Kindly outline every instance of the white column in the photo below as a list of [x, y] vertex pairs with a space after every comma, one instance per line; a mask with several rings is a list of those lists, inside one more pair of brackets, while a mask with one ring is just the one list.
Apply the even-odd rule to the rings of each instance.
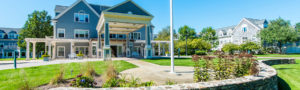
[[130, 57], [130, 53], [129, 44], [129, 34], [126, 34], [126, 57]]
[[51, 56], [51, 42], [48, 42], [48, 55]]
[[29, 41], [26, 41], [26, 60], [30, 60], [30, 51], [29, 47], [30, 43]]
[[171, 41], [170, 45], [170, 49], [171, 53], [170, 51], [171, 55], [171, 68], [170, 72], [173, 73], [174, 71], [174, 49], [173, 34], [173, 0], [170, 0], [170, 41]]
[[32, 42], [33, 46], [33, 48], [32, 55], [33, 53], [32, 59], [35, 60], [36, 58], [36, 42]]
[[53, 36], [55, 40], [56, 38], [56, 34], [57, 36], [56, 30], [56, 26], [57, 20], [52, 20], [53, 24]]
[[158, 56], [161, 56], [161, 52], [160, 43], [158, 43]]
[[53, 43], [53, 48], [52, 59], [53, 61], [56, 57], [56, 42]]
[[152, 44], [153, 48], [152, 46], [152, 56], [155, 56], [155, 46], [154, 48], [155, 44]]
[[[70, 54], [74, 54], [74, 42], [70, 42]], [[82, 53], [84, 53], [83, 51]]]

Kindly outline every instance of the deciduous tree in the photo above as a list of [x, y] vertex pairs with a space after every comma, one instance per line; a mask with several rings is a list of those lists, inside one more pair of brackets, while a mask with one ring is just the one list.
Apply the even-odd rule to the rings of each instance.
[[[45, 11], [34, 11], [33, 13], [28, 15], [28, 19], [25, 23], [24, 27], [21, 30], [19, 35], [20, 35], [17, 43], [19, 44], [17, 45], [23, 49], [27, 48], [26, 47], [26, 42], [23, 40], [26, 38], [45, 38], [45, 36], [52, 36], [53, 34], [53, 26], [51, 24], [51, 16]], [[44, 51], [45, 48], [44, 43], [37, 43], [36, 46], [36, 50], [37, 52]]]
[[277, 47], [279, 48], [281, 54], [282, 52], [282, 48], [283, 44], [285, 44], [289, 42], [292, 42], [297, 41], [298, 34], [297, 34], [296, 30], [295, 30], [291, 27], [290, 22], [285, 20], [281, 18], [278, 18], [278, 19], [270, 21], [270, 23], [267, 28], [264, 29], [260, 31], [259, 37], [260, 36], [262, 41], [264, 41], [268, 43], [277, 43]]

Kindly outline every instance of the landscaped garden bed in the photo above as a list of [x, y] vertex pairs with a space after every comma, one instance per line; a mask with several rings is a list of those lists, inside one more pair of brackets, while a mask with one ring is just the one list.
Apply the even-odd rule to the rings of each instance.
[[[42, 87], [49, 84], [50, 81], [54, 78], [59, 77], [62, 67], [64, 72], [63, 77], [63, 79], [67, 81], [67, 82], [71, 80], [81, 73], [83, 69], [82, 66], [85, 63], [70, 63], [68, 64], [60, 64], [41, 66], [15, 69], [1, 70], [0, 73], [0, 90], [15, 90], [23, 88], [33, 88]], [[94, 62], [90, 62], [89, 66], [94, 67], [95, 73], [99, 74], [99, 75], [103, 74], [106, 69], [107, 65], [105, 62], [101, 61], [98, 61]], [[113, 61], [113, 64], [115, 64], [115, 70], [118, 72], [128, 69], [133, 68], [137, 67], [136, 66], [125, 61]], [[48, 86], [51, 87], [53, 86]]]

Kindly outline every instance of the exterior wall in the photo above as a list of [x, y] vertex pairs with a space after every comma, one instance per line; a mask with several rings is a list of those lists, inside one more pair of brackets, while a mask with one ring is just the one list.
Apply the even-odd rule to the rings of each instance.
[[[56, 58], [69, 58], [68, 55], [70, 54], [70, 50], [71, 48], [70, 47], [71, 43], [66, 43], [68, 42], [64, 43], [56, 43], [56, 56], [55, 54]], [[58, 47], [60, 47], [61, 46], [65, 47], [65, 56], [63, 57], [58, 57]]]
[[[97, 32], [96, 28], [99, 18], [88, 6], [81, 1], [81, 2], [68, 11], [57, 20], [56, 26], [56, 30], [59, 28], [64, 28], [65, 30], [65, 38], [70, 39], [76, 38], [74, 36], [74, 29], [82, 29], [89, 30], [89, 38], [97, 38]], [[89, 14], [89, 21], [88, 23], [84, 23], [76, 22], [74, 20], [74, 13], [78, 13], [79, 11], [83, 11], [88, 14]], [[55, 32], [59, 33], [57, 31]], [[57, 37], [59, 36], [57, 35], [56, 35]]]
[[[241, 44], [245, 41], [247, 41], [260, 42], [258, 38], [257, 37], [258, 32], [259, 34], [259, 29], [258, 29], [254, 26], [248, 22], [244, 20], [237, 26], [236, 26], [235, 30], [233, 32], [233, 43], [236, 44]], [[247, 31], [245, 32], [243, 31], [243, 27], [246, 27], [247, 29]], [[246, 37], [247, 39], [248, 40], [243, 40], [243, 37]]]

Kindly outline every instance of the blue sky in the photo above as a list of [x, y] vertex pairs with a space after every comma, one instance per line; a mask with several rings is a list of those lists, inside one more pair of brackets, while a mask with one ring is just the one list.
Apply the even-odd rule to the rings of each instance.
[[[219, 28], [238, 24], [243, 17], [272, 20], [281, 17], [287, 20], [290, 20], [292, 25], [300, 21], [300, 0], [173, 0], [174, 4], [174, 28], [177, 30], [181, 26], [188, 25], [196, 29], [197, 32], [201, 31], [204, 27], [212, 26], [214, 28]], [[31, 13], [35, 10], [44, 10], [48, 11], [51, 16], [54, 16], [54, 9], [55, 5], [66, 5], [68, 6], [74, 3], [77, 0], [2, 0], [0, 4], [0, 27], [10, 27], [21, 28], [24, 24], [27, 19], [27, 15]], [[152, 22], [155, 26], [155, 34], [163, 28], [169, 25], [169, 0], [133, 0], [142, 7], [155, 16]], [[90, 3], [112, 6], [124, 1], [125, 0], [86, 0]]]

